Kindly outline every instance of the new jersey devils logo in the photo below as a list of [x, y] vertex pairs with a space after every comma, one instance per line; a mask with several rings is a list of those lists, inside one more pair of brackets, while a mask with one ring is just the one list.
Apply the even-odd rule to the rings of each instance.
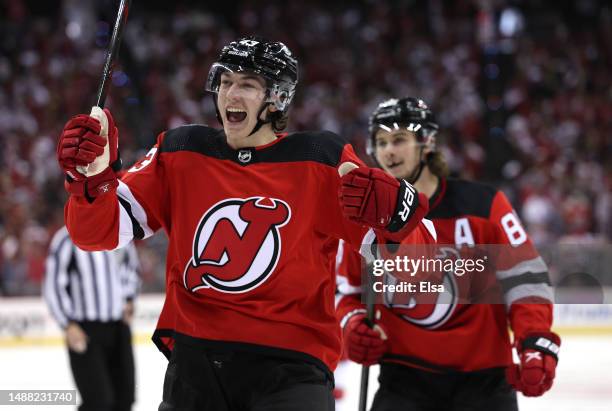
[[184, 273], [184, 284], [187, 289], [193, 292], [203, 288], [213, 288], [219, 291], [233, 293], [246, 292], [258, 286], [268, 278], [276, 266], [281, 253], [281, 239], [278, 230], [291, 219], [291, 210], [287, 203], [281, 200], [261, 197], [253, 197], [246, 199], [229, 199], [219, 202], [208, 210], [199, 222], [194, 238], [192, 259], [186, 265]]
[[[435, 329], [445, 324], [455, 311], [458, 305], [459, 287], [453, 272], [443, 272], [428, 278], [429, 282], [440, 284], [443, 286], [444, 292], [424, 293], [394, 293], [388, 292], [384, 293], [384, 304], [393, 310], [391, 311], [404, 320], [417, 326], [428, 329]], [[442, 247], [438, 249], [437, 258], [459, 257], [458, 252], [454, 248]], [[398, 279], [390, 273], [386, 273], [384, 280], [387, 284], [397, 284]]]
[[[445, 293], [417, 293], [413, 295], [402, 293], [394, 293], [388, 292], [384, 294], [384, 304], [392, 309], [393, 313], [397, 315], [406, 321], [426, 329], [434, 329], [439, 327], [445, 323], [451, 316], [457, 306], [457, 284], [451, 273], [444, 273], [440, 282], [444, 287]], [[396, 284], [397, 280], [392, 275], [386, 275], [385, 282], [388, 284]]]

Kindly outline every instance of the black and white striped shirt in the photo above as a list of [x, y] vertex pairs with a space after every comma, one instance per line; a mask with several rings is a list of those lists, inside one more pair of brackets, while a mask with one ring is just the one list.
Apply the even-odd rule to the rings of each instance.
[[89, 252], [77, 248], [70, 239], [67, 229], [63, 227], [53, 237], [46, 263], [46, 273], [43, 288], [43, 294], [51, 312], [61, 327], [65, 327], [69, 321], [98, 321], [107, 322], [121, 319], [126, 301], [134, 298], [140, 286], [139, 263], [136, 250], [133, 244], [118, 250]]

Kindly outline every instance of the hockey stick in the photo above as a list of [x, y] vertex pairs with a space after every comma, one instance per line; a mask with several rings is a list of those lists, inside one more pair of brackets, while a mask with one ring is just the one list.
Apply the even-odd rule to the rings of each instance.
[[109, 84], [108, 80], [111, 78], [116, 57], [119, 49], [124, 28], [127, 22], [128, 14], [131, 3], [131, 0], [121, 0], [108, 51], [107, 52], [102, 77], [99, 85], [95, 107], [104, 108], [105, 100], [107, 95]]
[[[90, 116], [99, 120], [101, 125], [101, 130], [100, 134], [108, 138], [108, 123], [105, 115], [103, 109], [110, 84], [109, 79], [111, 79], [115, 61], [119, 49], [124, 28], [127, 22], [128, 14], [131, 3], [131, 0], [121, 0], [118, 11], [109, 47], [106, 56], [101, 80], [98, 89], [96, 101], [90, 112]], [[79, 166], [76, 170], [85, 175], [92, 175], [96, 173], [96, 170], [92, 170], [87, 166], [83, 167]], [[108, 147], [107, 147], [103, 155], [107, 155]]]
[[[372, 267], [369, 263], [366, 267], [367, 284], [364, 293], [365, 297], [366, 313], [365, 323], [368, 327], [373, 328], [375, 319], [375, 297], [373, 288], [371, 271]], [[361, 373], [359, 405], [358, 411], [366, 411], [367, 401], [367, 395], [369, 380], [369, 366], [363, 365]]]
[[[367, 284], [364, 294], [365, 294], [366, 316], [365, 321], [368, 327], [374, 328], [375, 314], [375, 297], [371, 272], [372, 267], [369, 263], [366, 267]], [[369, 381], [369, 366], [363, 365], [361, 374], [359, 404], [358, 411], [365, 411], [367, 404], [367, 393]], [[338, 171], [341, 177], [358, 167], [356, 164], [349, 162], [344, 162], [339, 166]], [[371, 250], [372, 255], [376, 254], [375, 250]]]

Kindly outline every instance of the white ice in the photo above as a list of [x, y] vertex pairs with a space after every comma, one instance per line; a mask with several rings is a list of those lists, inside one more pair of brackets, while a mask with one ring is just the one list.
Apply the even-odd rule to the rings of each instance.
[[[541, 397], [535, 398], [529, 398], [519, 395], [519, 410], [524, 411], [584, 411], [589, 410], [608, 411], [612, 410], [612, 336], [562, 336], [563, 339], [555, 382], [551, 390]], [[358, 405], [361, 368], [355, 364], [347, 362], [342, 364], [336, 371], [337, 387], [345, 389], [345, 398], [337, 402], [336, 411], [357, 411]], [[372, 367], [369, 378], [371, 383], [368, 392], [368, 402], [371, 403], [377, 386], [378, 367]]]
[[[525, 411], [559, 411], [612, 410], [612, 336], [564, 336], [556, 380], [552, 390], [540, 398], [528, 398], [520, 397], [520, 410]], [[11, 348], [0, 348], [0, 390], [62, 389], [75, 389], [69, 369], [67, 354], [63, 346], [22, 346]], [[133, 411], [155, 411], [161, 399], [163, 379], [167, 362], [164, 358], [150, 342], [135, 345], [137, 376], [137, 400]], [[337, 403], [337, 411], [356, 411], [359, 392], [360, 366], [345, 362], [337, 371], [337, 386], [345, 391], [344, 398]], [[29, 408], [38, 411], [58, 411], [75, 409], [71, 406], [0, 406], [0, 410], [9, 410], [24, 411]], [[370, 402], [376, 387], [377, 368], [373, 367], [370, 378]]]

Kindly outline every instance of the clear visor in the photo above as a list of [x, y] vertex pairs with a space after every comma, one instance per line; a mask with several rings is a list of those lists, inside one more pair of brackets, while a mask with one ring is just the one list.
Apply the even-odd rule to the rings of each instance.
[[[274, 104], [278, 110], [284, 110], [289, 100], [289, 94], [287, 90], [282, 90], [280, 86], [261, 74], [253, 73], [255, 75], [262, 78], [266, 81], [266, 85], [263, 90], [258, 87], [249, 87], [247, 82], [239, 82], [237, 87], [232, 92], [239, 93], [239, 97], [247, 99], [255, 99], [260, 98], [264, 102]], [[245, 74], [252, 73], [249, 70], [245, 70], [240, 66], [229, 65], [221, 63], [214, 63], [209, 72], [205, 88], [205, 90], [214, 93], [218, 93], [223, 90], [222, 78], [224, 74], [232, 73]]]

